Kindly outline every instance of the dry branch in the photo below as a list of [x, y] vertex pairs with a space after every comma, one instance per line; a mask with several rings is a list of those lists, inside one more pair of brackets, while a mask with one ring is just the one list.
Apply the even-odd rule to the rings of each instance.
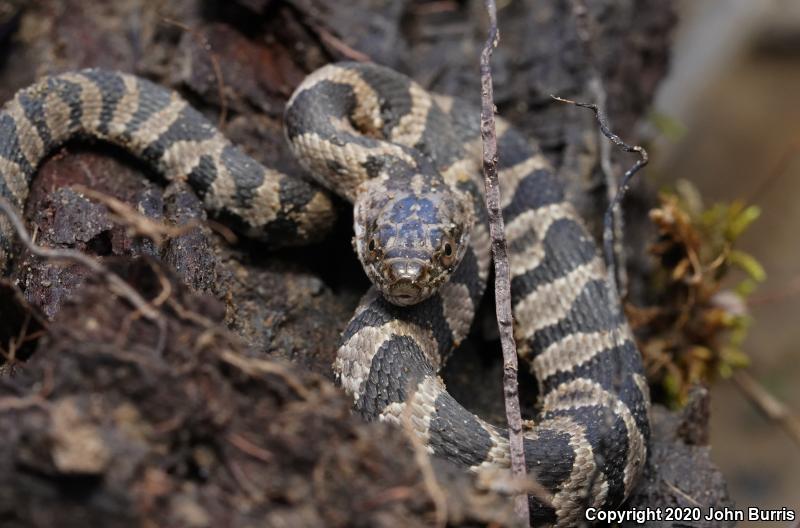
[[340, 53], [347, 59], [359, 62], [372, 62], [371, 57], [351, 47], [339, 38], [319, 24], [308, 21], [309, 25], [317, 34], [322, 42], [331, 48]]
[[608, 270], [609, 279], [615, 294], [619, 298], [619, 288], [617, 283], [615, 269], [616, 265], [614, 257], [614, 212], [619, 206], [629, 188], [633, 176], [649, 163], [649, 157], [645, 149], [639, 145], [630, 145], [626, 143], [617, 135], [611, 131], [606, 117], [596, 104], [585, 103], [563, 98], [555, 95], [550, 96], [557, 101], [574, 105], [592, 110], [603, 135], [623, 151], [639, 153], [640, 158], [632, 167], [626, 171], [619, 186], [604, 215], [603, 230], [603, 242], [604, 256]]
[[752, 376], [747, 371], [739, 371], [732, 377], [737, 386], [750, 401], [755, 406], [769, 419], [780, 425], [796, 444], [800, 447], [800, 418], [792, 413], [790, 409], [783, 403], [771, 394]]
[[201, 225], [201, 221], [193, 220], [180, 226], [171, 226], [165, 223], [157, 221], [140, 213], [133, 207], [118, 199], [80, 184], [74, 184], [71, 188], [85, 196], [103, 204], [110, 210], [113, 220], [126, 225], [133, 235], [146, 237], [154, 242], [157, 246], [161, 246], [164, 238], [174, 238], [186, 234], [192, 229]]
[[225, 92], [225, 85], [221, 67], [217, 56], [213, 51], [208, 39], [200, 32], [179, 21], [166, 17], [162, 17], [162, 21], [166, 24], [174, 26], [190, 34], [201, 48], [207, 52], [216, 79], [218, 93], [220, 100], [220, 111], [218, 119], [218, 128], [224, 131], [227, 118], [228, 108], [227, 99]]
[[[582, 46], [587, 66], [587, 87], [601, 115], [606, 113], [607, 94], [603, 81], [596, 65], [595, 55], [592, 45], [593, 40], [596, 36], [597, 27], [584, 0], [571, 0], [571, 6], [577, 34]], [[620, 297], [624, 298], [627, 294], [628, 280], [626, 269], [626, 259], [623, 242], [624, 218], [621, 208], [614, 208], [611, 213], [613, 217], [613, 246], [615, 267], [611, 270], [614, 274], [619, 289]], [[619, 180], [611, 159], [611, 143], [600, 140], [599, 146], [600, 156], [599, 165], [604, 178], [608, 203], [613, 202], [619, 185]]]
[[276, 362], [253, 358], [248, 358], [229, 350], [225, 350], [220, 353], [220, 358], [227, 363], [236, 367], [246, 374], [253, 377], [258, 377], [267, 374], [278, 376], [293, 390], [300, 399], [307, 400], [312, 400], [314, 395], [292, 374], [290, 369], [283, 366]]
[[[523, 480], [527, 474], [523, 444], [522, 423], [518, 391], [518, 364], [516, 346], [513, 335], [508, 254], [504, 232], [504, 224], [500, 207], [500, 194], [497, 170], [497, 140], [494, 113], [493, 90], [490, 61], [493, 50], [500, 38], [497, 25], [496, 6], [494, 0], [485, 0], [490, 22], [489, 36], [481, 53], [480, 66], [481, 88], [481, 135], [483, 147], [483, 165], [485, 192], [495, 273], [496, 313], [503, 355], [503, 380], [506, 414], [508, 423], [511, 469], [512, 475]], [[529, 507], [527, 493], [515, 496], [515, 511], [525, 525], [529, 524]]]

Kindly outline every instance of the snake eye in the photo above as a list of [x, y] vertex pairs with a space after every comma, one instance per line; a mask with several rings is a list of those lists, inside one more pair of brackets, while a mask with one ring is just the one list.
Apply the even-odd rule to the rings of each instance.
[[451, 266], [455, 260], [456, 252], [456, 246], [454, 241], [450, 236], [445, 236], [442, 240], [440, 247], [439, 258], [441, 262], [444, 266]]
[[369, 252], [369, 260], [373, 261], [377, 259], [380, 248], [380, 244], [376, 236], [372, 236], [367, 244], [367, 248]]

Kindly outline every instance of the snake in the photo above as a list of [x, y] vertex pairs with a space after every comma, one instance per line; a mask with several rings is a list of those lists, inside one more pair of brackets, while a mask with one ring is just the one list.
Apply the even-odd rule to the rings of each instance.
[[[335, 194], [353, 204], [353, 247], [372, 284], [342, 332], [333, 368], [338, 383], [352, 399], [357, 415], [406, 427], [421, 440], [427, 451], [476, 473], [507, 470], [510, 466], [508, 431], [475, 415], [452, 397], [437, 373], [468, 334], [488, 281], [491, 256], [487, 214], [483, 196], [479, 113], [462, 99], [429, 92], [405, 75], [377, 64], [345, 62], [326, 65], [308, 75], [290, 96], [284, 115], [284, 132], [290, 148], [311, 179], [267, 168], [237, 147], [176, 92], [137, 76], [112, 70], [88, 69], [51, 75], [18, 92], [0, 111], [0, 195], [21, 212], [38, 166], [56, 147], [76, 138], [110, 142], [135, 155], [166, 180], [188, 182], [209, 213], [245, 236], [276, 245], [309, 243], [324, 237], [336, 214]], [[567, 197], [564, 186], [538, 146], [501, 118], [497, 120], [501, 204], [510, 260], [511, 299], [518, 352], [539, 382], [537, 416], [523, 424], [523, 446], [528, 472], [547, 493], [528, 494], [532, 524], [569, 527], [578, 523], [585, 508], [615, 508], [631, 494], [646, 460], [649, 437], [649, 395], [639, 351], [592, 237]], [[0, 219], [0, 271], [6, 269], [14, 254], [12, 227], [4, 217]]]

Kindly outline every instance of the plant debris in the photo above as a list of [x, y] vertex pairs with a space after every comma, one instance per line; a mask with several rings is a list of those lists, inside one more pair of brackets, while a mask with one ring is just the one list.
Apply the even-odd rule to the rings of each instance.
[[[677, 406], [685, 404], [690, 388], [698, 383], [709, 384], [719, 376], [729, 377], [735, 369], [749, 365], [749, 359], [741, 348], [751, 320], [746, 309], [746, 298], [765, 277], [765, 271], [754, 257], [736, 248], [737, 239], [759, 217], [759, 208], [737, 201], [705, 208], [696, 190], [686, 180], [678, 183], [675, 190], [662, 192], [659, 197], [660, 206], [650, 211], [650, 217], [658, 229], [659, 239], [650, 249], [661, 267], [653, 277], [655, 291], [659, 292], [657, 305], [646, 308], [627, 307], [628, 314], [635, 329], [645, 336], [640, 342], [648, 378], [664, 392], [663, 398], [669, 405]], [[738, 271], [745, 276], [732, 285], [732, 272]]]

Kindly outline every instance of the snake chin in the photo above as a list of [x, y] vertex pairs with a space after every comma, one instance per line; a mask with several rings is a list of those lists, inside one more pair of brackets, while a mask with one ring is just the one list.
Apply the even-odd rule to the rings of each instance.
[[365, 263], [364, 268], [371, 281], [378, 289], [386, 300], [398, 306], [410, 306], [421, 302], [430, 297], [442, 283], [444, 278], [434, 256], [427, 258], [396, 256], [396, 252], [389, 250], [388, 256], [384, 253], [373, 260]]
[[432, 288], [427, 288], [423, 286], [409, 282], [401, 281], [389, 286], [383, 293], [385, 298], [394, 304], [401, 306], [409, 306], [420, 302], [428, 298], [433, 292]]
[[421, 302], [432, 296], [449, 277], [452, 270], [442, 265], [438, 252], [433, 252], [426, 258], [404, 256], [396, 257], [397, 251], [388, 251], [373, 261], [365, 264], [364, 268], [369, 278], [387, 300], [393, 304], [400, 306], [410, 306]]

